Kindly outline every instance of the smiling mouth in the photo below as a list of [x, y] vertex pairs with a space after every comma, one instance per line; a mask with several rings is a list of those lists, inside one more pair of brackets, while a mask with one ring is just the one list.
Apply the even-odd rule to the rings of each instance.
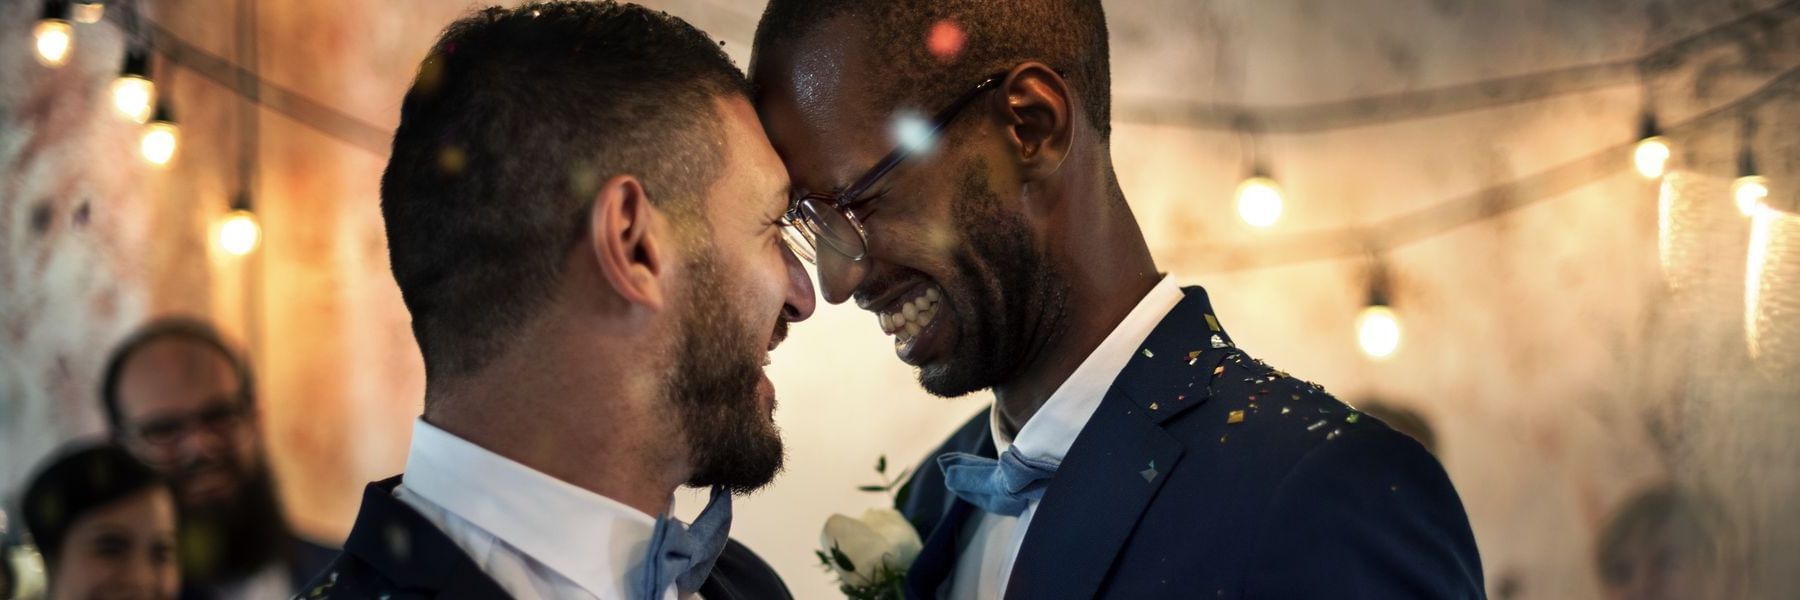
[[938, 305], [944, 296], [941, 290], [934, 285], [926, 285], [921, 292], [917, 292], [911, 297], [892, 304], [888, 309], [876, 314], [883, 332], [894, 337], [897, 345], [909, 344], [919, 336], [921, 332], [931, 325], [940, 313]]

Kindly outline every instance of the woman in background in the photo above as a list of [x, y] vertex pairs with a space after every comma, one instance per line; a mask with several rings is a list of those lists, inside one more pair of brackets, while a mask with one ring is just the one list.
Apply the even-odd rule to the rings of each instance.
[[177, 597], [180, 584], [179, 566], [176, 561], [176, 515], [172, 491], [154, 472], [114, 445], [94, 445], [59, 454], [31, 481], [23, 500], [22, 512], [27, 530], [32, 536], [47, 565], [49, 598], [53, 600], [115, 598], [171, 599]]

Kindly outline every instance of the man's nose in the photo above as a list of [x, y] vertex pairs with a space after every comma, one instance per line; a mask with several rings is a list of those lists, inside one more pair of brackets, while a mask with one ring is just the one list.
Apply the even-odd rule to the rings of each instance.
[[853, 260], [828, 245], [822, 244], [817, 253], [817, 264], [821, 290], [825, 300], [833, 304], [840, 304], [849, 299], [869, 273], [870, 263], [866, 256], [864, 260]]
[[801, 259], [785, 248], [783, 253], [787, 277], [787, 283], [783, 316], [789, 322], [803, 321], [812, 315], [816, 307], [816, 297], [811, 278], [804, 268]]

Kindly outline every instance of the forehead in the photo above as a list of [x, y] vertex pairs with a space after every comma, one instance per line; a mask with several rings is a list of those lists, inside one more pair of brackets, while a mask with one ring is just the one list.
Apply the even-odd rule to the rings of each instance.
[[892, 148], [891, 117], [867, 91], [873, 88], [870, 78], [877, 76], [866, 44], [852, 42], [867, 39], [865, 27], [850, 18], [841, 17], [830, 20], [796, 40], [756, 57], [752, 75], [756, 78], [757, 106], [772, 145], [783, 160], [796, 187], [814, 191], [848, 184]]
[[216, 349], [198, 341], [181, 338], [166, 338], [150, 342], [139, 348], [129, 356], [121, 372], [118, 394], [121, 410], [128, 416], [178, 409], [211, 400], [220, 394], [234, 392], [238, 384], [231, 362]]
[[721, 121], [720, 153], [725, 158], [722, 172], [712, 184], [711, 204], [743, 208], [745, 204], [754, 209], [767, 208], [770, 200], [784, 206], [788, 179], [780, 158], [770, 144], [752, 106], [742, 97], [731, 96], [718, 98], [714, 104]]

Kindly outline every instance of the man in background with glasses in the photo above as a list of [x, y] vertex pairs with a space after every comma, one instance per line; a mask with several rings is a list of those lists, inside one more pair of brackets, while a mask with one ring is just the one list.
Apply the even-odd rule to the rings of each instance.
[[1440, 465], [1414, 441], [1236, 348], [1199, 287], [1181, 288], [1159, 271], [1114, 175], [1110, 155], [1108, 42], [1103, 12], [1097, 0], [936, 1], [771, 0], [758, 27], [750, 70], [761, 117], [796, 189], [784, 229], [795, 252], [815, 261], [824, 299], [868, 309], [927, 391], [950, 398], [990, 388], [997, 399], [919, 467], [903, 510], [927, 541], [907, 576], [908, 596], [957, 598], [1457, 598], [1482, 596], [1481, 565], [1461, 502]]
[[138, 330], [115, 349], [107, 364], [101, 391], [103, 406], [113, 436], [140, 460], [161, 472], [172, 484], [180, 514], [180, 561], [188, 586], [211, 598], [271, 598], [289, 596], [329, 561], [336, 551], [297, 537], [286, 523], [264, 447], [249, 364], [207, 323], [175, 317], [153, 322]]

